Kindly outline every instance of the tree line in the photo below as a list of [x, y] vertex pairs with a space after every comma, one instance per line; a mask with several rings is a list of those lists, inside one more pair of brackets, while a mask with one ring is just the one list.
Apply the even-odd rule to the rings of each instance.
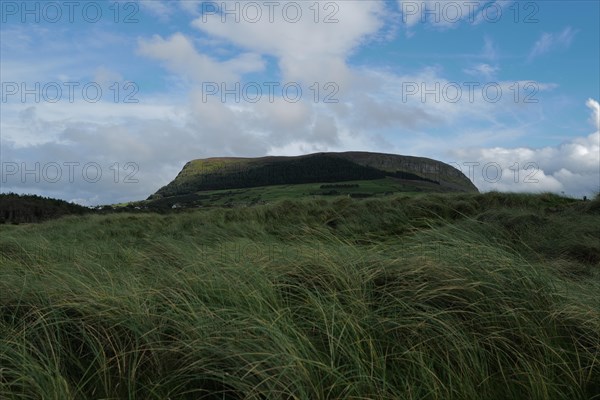
[[12, 223], [12, 224], [41, 222], [47, 220], [61, 217], [67, 215], [82, 215], [93, 211], [88, 208], [62, 200], [49, 198], [37, 195], [21, 195], [13, 193], [7, 193], [5, 194], [0, 194], [0, 224]]

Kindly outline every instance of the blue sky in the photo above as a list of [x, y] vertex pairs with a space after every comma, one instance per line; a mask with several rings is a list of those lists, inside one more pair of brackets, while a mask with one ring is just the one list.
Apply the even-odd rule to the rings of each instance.
[[591, 195], [600, 189], [599, 107], [600, 93], [600, 1], [295, 1], [145, 1], [0, 2], [0, 76], [2, 84], [0, 118], [1, 192], [38, 193], [90, 205], [143, 199], [174, 178], [187, 161], [197, 158], [226, 156], [296, 155], [320, 151], [375, 151], [436, 158], [462, 169], [482, 191], [490, 190], [564, 193], [573, 196]]

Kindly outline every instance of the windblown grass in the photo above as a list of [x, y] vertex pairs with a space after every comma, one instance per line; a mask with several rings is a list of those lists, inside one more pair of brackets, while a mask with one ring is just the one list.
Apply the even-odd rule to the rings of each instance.
[[0, 226], [0, 399], [561, 399], [600, 399], [600, 228], [599, 198], [584, 204], [550, 195], [513, 195], [492, 193], [483, 195], [402, 196], [361, 201], [347, 199], [282, 202], [267, 206], [163, 215], [115, 215], [66, 218], [37, 225]]

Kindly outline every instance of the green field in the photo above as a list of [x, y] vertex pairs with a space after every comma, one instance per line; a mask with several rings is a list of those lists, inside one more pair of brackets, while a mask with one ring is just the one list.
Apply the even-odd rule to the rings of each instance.
[[[205, 207], [229, 205], [249, 205], [293, 198], [298, 199], [306, 197], [313, 198], [324, 196], [338, 196], [347, 197], [353, 195], [364, 195], [370, 197], [379, 197], [397, 193], [417, 193], [421, 191], [429, 191], [433, 186], [437, 190], [441, 190], [431, 183], [402, 180], [388, 177], [380, 180], [354, 181], [331, 183], [322, 182], [317, 183], [286, 185], [276, 185], [239, 189], [211, 190], [199, 192], [194, 195], [180, 196], [174, 196], [165, 199], [132, 203], [130, 204], [141, 206], [159, 204], [164, 201], [170, 205], [179, 204], [185, 207], [195, 207], [200, 206]], [[357, 187], [339, 187], [322, 189], [321, 185], [357, 185]]]
[[[246, 207], [198, 209], [160, 215], [152, 213], [71, 216], [38, 224], [0, 225], [0, 399], [413, 399], [600, 399], [600, 197], [585, 202], [547, 194], [398, 194], [362, 199], [322, 196], [292, 200], [280, 198], [319, 189], [319, 184], [275, 187], [259, 192], [271, 204]], [[387, 182], [370, 181], [371, 190], [385, 195]], [[258, 194], [249, 188], [235, 193], [242, 202]], [[358, 181], [359, 187], [348, 189], [362, 192], [368, 183]]]

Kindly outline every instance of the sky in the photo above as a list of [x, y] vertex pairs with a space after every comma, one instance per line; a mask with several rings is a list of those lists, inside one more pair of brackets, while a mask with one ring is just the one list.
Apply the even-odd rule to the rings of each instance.
[[187, 161], [200, 158], [234, 156], [296, 155], [328, 151], [371, 151], [432, 158], [451, 164], [467, 175], [481, 191], [550, 192], [576, 197], [592, 196], [600, 190], [600, 1], [408, 1], [404, 0], [278, 1], [12, 1], [0, 1], [0, 192], [34, 193], [88, 205], [109, 204], [144, 199], [174, 178]]

